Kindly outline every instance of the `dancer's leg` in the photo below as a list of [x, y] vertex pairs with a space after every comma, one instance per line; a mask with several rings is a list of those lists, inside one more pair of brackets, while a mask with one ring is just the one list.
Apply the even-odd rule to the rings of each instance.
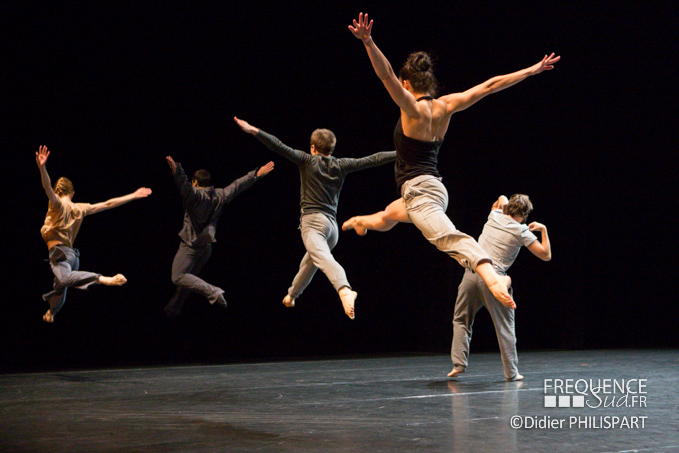
[[456, 377], [460, 374], [464, 373], [468, 364], [469, 348], [472, 335], [472, 328], [475, 316], [482, 305], [482, 296], [479, 285], [486, 286], [476, 275], [467, 269], [458, 288], [458, 293], [454, 311], [453, 326], [453, 338], [451, 348], [451, 357], [454, 367], [452, 371], [447, 375], [450, 377]]
[[345, 312], [350, 318], [354, 319], [354, 302], [356, 298], [356, 293], [352, 291], [344, 270], [340, 264], [336, 261], [331, 252], [337, 243], [339, 236], [336, 221], [320, 213], [312, 213], [302, 217], [302, 239], [313, 264], [324, 273], [340, 296]]
[[52, 248], [49, 253], [50, 265], [55, 278], [54, 279], [53, 290], [43, 295], [43, 300], [49, 303], [50, 308], [43, 318], [46, 322], [53, 322], [55, 316], [63, 306], [66, 298], [67, 288], [71, 287], [75, 287], [79, 289], [86, 289], [93, 284], [102, 283], [101, 279], [107, 277], [103, 277], [99, 274], [89, 272], [79, 271], [79, 254], [78, 250], [61, 245]]
[[506, 306], [515, 308], [515, 304], [507, 289], [510, 285], [511, 279], [507, 276], [499, 276], [495, 271], [486, 253], [473, 238], [457, 229], [445, 213], [448, 202], [448, 195], [444, 185], [436, 177], [419, 177], [407, 182], [403, 189], [403, 198], [405, 202], [408, 215], [413, 223], [418, 227], [428, 241], [460, 263], [464, 267], [478, 273], [484, 280], [495, 297]]
[[[226, 302], [223, 295], [225, 291], [220, 288], [210, 284], [199, 278], [196, 273], [200, 271], [211, 255], [212, 249], [212, 244], [207, 244], [200, 247], [191, 247], [186, 244], [181, 242], [177, 253], [173, 262], [172, 273], [172, 280], [174, 284], [187, 290], [201, 295], [207, 298], [211, 304], [218, 303], [219, 305], [226, 306]], [[171, 301], [175, 307], [177, 303], [183, 304], [181, 297], [186, 297], [186, 293], [178, 294], [178, 298], [176, 302]]]
[[[505, 378], [508, 380], [514, 380], [519, 375], [518, 370], [518, 356], [516, 346], [515, 323], [515, 310], [504, 306], [495, 298], [487, 287], [484, 284], [481, 288], [484, 306], [488, 309], [494, 324], [502, 359]], [[512, 292], [510, 287], [510, 293]]]
[[288, 293], [283, 300], [283, 303], [286, 307], [291, 308], [295, 306], [295, 300], [300, 296], [310, 283], [318, 268], [314, 265], [310, 255], [307, 251], [300, 262], [299, 269], [293, 280], [292, 284], [288, 290]]
[[[173, 282], [179, 279], [181, 275], [188, 273], [193, 275], [198, 276], [210, 257], [211, 253], [193, 253], [187, 245], [181, 242], [177, 252], [173, 261], [172, 272], [172, 278]], [[171, 299], [164, 309], [167, 316], [173, 318], [180, 315], [184, 304], [191, 291], [187, 286], [177, 286]]]
[[342, 226], [343, 231], [354, 229], [356, 233], [362, 236], [366, 234], [368, 230], [374, 230], [383, 232], [388, 231], [398, 224], [399, 222], [410, 223], [410, 220], [407, 215], [403, 199], [399, 198], [387, 206], [384, 210], [371, 215], [363, 216], [355, 216], [345, 222]]

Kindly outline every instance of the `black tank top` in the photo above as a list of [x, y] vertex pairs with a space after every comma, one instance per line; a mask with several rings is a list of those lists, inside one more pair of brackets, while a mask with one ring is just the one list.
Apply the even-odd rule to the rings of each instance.
[[[394, 141], [397, 152], [397, 158], [395, 164], [395, 177], [399, 196], [400, 194], [402, 185], [407, 181], [421, 175], [431, 175], [440, 177], [437, 167], [439, 150], [444, 140], [428, 142], [422, 141], [405, 136], [400, 116], [394, 131]], [[434, 99], [430, 96], [424, 96], [417, 99], [417, 101]]]

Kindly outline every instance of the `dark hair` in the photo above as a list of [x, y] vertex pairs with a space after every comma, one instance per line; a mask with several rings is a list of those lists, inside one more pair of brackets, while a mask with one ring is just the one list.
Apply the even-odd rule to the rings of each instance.
[[433, 72], [433, 62], [432, 57], [426, 52], [421, 51], [411, 53], [401, 68], [398, 75], [401, 80], [408, 80], [414, 91], [420, 93], [427, 93], [430, 95], [435, 96], [438, 89], [438, 82]]
[[198, 186], [201, 187], [206, 187], [210, 185], [211, 177], [210, 173], [206, 170], [204, 169], [200, 169], [195, 172], [192, 179], [196, 181]]
[[533, 208], [532, 203], [527, 195], [523, 194], [515, 194], [511, 196], [508, 202], [503, 208], [503, 213], [507, 215], [512, 216], [517, 215], [521, 217], [526, 217], [532, 212]]
[[334, 150], [336, 143], [336, 138], [333, 132], [327, 129], [317, 129], [313, 131], [310, 139], [311, 145], [314, 145], [317, 151], [326, 156], [330, 156]]
[[56, 182], [53, 189], [56, 195], [60, 197], [74, 194], [74, 187], [72, 182], [68, 178], [64, 177], [60, 177]]

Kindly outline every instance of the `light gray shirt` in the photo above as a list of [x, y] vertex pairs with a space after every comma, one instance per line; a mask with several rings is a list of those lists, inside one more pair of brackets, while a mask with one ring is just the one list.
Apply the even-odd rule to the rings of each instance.
[[493, 265], [499, 272], [506, 273], [517, 257], [522, 246], [528, 246], [532, 243], [537, 240], [536, 235], [531, 232], [527, 225], [518, 223], [509, 216], [502, 213], [502, 210], [498, 209], [490, 212], [488, 219], [478, 240], [479, 245], [487, 252], [493, 263]]

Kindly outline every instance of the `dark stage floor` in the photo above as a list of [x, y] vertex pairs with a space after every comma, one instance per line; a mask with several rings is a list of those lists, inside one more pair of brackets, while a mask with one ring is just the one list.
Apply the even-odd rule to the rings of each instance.
[[[520, 353], [520, 369], [525, 378], [524, 382], [504, 382], [499, 354], [473, 354], [468, 372], [455, 381], [445, 377], [451, 366], [448, 356], [434, 355], [224, 365], [0, 375], [0, 451], [98, 452], [103, 451], [192, 452], [243, 451], [465, 451], [578, 452], [679, 451], [679, 354], [673, 350], [645, 350], [641, 351], [569, 351]], [[580, 405], [584, 395], [585, 407], [564, 407], [566, 398], [557, 399], [559, 407], [547, 407], [549, 396], [566, 397], [569, 405]], [[580, 393], [566, 385], [571, 378]], [[600, 387], [596, 397], [591, 387]]]

